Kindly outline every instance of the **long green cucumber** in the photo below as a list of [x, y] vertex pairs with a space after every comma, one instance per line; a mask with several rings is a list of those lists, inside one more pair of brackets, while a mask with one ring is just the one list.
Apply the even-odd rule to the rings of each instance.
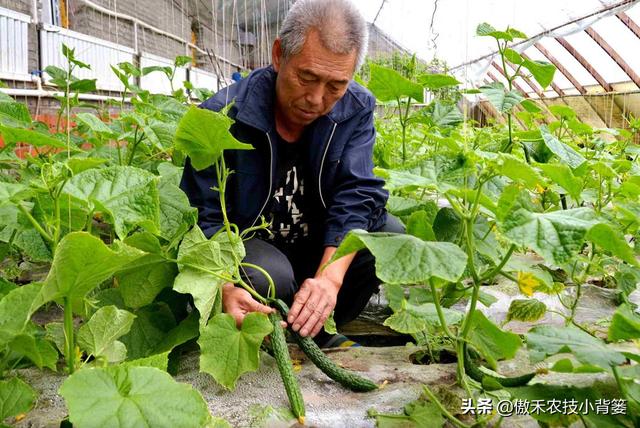
[[300, 387], [296, 379], [285, 336], [284, 330], [281, 324], [282, 318], [278, 312], [269, 314], [269, 318], [273, 326], [273, 331], [271, 334], [271, 343], [273, 352], [291, 407], [293, 413], [300, 423], [304, 425], [305, 415], [305, 410], [304, 403]]
[[490, 378], [494, 380], [504, 387], [514, 387], [526, 385], [529, 381], [535, 377], [536, 373], [534, 372], [514, 377], [501, 377], [493, 376], [480, 370], [472, 361], [467, 345], [465, 343], [464, 348], [464, 365], [465, 371], [470, 377], [478, 382], [482, 383], [483, 378], [486, 377]]
[[[350, 390], [358, 392], [365, 392], [377, 389], [378, 385], [371, 381], [339, 366], [329, 359], [313, 340], [311, 337], [302, 337], [296, 332], [292, 332], [293, 337], [299, 346], [311, 361], [324, 373], [333, 380], [339, 383]], [[287, 316], [289, 309], [285, 303], [278, 299], [271, 302], [282, 313], [283, 317]]]

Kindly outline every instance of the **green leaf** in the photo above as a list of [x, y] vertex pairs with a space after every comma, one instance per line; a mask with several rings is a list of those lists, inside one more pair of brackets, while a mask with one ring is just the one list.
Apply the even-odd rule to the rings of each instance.
[[85, 93], [89, 92], [93, 92], [97, 91], [96, 84], [97, 79], [79, 79], [81, 80], [76, 80], [70, 83], [69, 88], [71, 92]]
[[64, 297], [76, 302], [82, 300], [88, 292], [92, 290], [124, 266], [141, 257], [143, 253], [136, 249], [117, 242], [110, 248], [99, 239], [85, 232], [74, 232], [65, 236], [58, 245], [52, 265], [40, 293], [38, 304], [43, 304], [52, 300]]
[[33, 146], [40, 147], [66, 148], [65, 143], [57, 139], [50, 136], [50, 134], [46, 134], [36, 131], [25, 129], [13, 128], [2, 125], [0, 125], [0, 135], [2, 136], [5, 145], [12, 145], [16, 143], [25, 143]]
[[515, 357], [517, 351], [522, 344], [520, 337], [516, 334], [502, 330], [490, 320], [480, 311], [476, 310], [473, 314], [467, 314], [467, 316], [472, 316], [470, 334], [469, 338], [471, 342], [482, 354], [493, 367], [496, 361]]
[[229, 243], [227, 233], [218, 234], [207, 240], [199, 227], [195, 226], [190, 232], [186, 234], [180, 246], [178, 254], [178, 264], [180, 272], [174, 282], [174, 290], [180, 293], [192, 295], [197, 309], [200, 313], [200, 322], [202, 327], [206, 324], [221, 287], [225, 280], [221, 275], [229, 277], [238, 275], [238, 262], [245, 257], [245, 250], [241, 238], [233, 233], [232, 237], [233, 242]]
[[426, 329], [427, 323], [422, 318], [407, 310], [401, 310], [394, 313], [385, 320], [383, 324], [384, 325], [400, 333], [407, 334], [414, 334]]
[[545, 144], [550, 151], [558, 157], [561, 161], [565, 163], [574, 170], [582, 165], [586, 160], [582, 155], [572, 148], [558, 139], [552, 134], [551, 134], [546, 126], [541, 126], [540, 131]]
[[404, 300], [404, 290], [402, 286], [397, 284], [384, 284], [383, 287], [386, 299], [389, 303], [389, 307], [395, 312], [401, 311]]
[[525, 59], [522, 63], [522, 66], [528, 70], [539, 84], [544, 89], [552, 83], [556, 68], [554, 65], [547, 62], [542, 61]]
[[4, 278], [0, 277], [0, 300], [10, 292], [18, 288], [18, 285], [15, 284], [9, 281]]
[[329, 334], [334, 335], [338, 333], [337, 331], [337, 327], [335, 321], [333, 311], [328, 317], [325, 322], [323, 326], [325, 332]]
[[136, 317], [128, 334], [122, 336], [119, 340], [126, 345], [128, 359], [137, 359], [147, 357], [155, 354], [158, 347], [167, 337], [170, 331], [176, 328], [176, 321], [169, 307], [164, 303], [154, 303], [134, 311]]
[[64, 192], [76, 198], [86, 204], [91, 213], [102, 211], [109, 215], [113, 220], [117, 235], [123, 240], [136, 226], [141, 226], [153, 233], [158, 232], [159, 214], [159, 199], [156, 176], [144, 170], [128, 166], [116, 166], [108, 168], [87, 170], [73, 177], [64, 187]]
[[581, 365], [575, 368], [570, 358], [568, 358], [557, 360], [554, 364], [550, 369], [552, 371], [562, 373], [599, 373], [603, 371], [601, 368], [589, 365]]
[[183, 320], [176, 326], [167, 332], [160, 342], [156, 344], [153, 350], [154, 354], [163, 353], [167, 352], [173, 349], [173, 348], [199, 336], [199, 323], [198, 321], [199, 317], [197, 312], [193, 311]]
[[606, 346], [604, 342], [575, 327], [536, 326], [526, 334], [527, 345], [533, 361], [540, 361], [548, 356], [560, 353], [572, 353], [577, 360], [584, 364], [594, 365], [603, 368], [608, 369], [612, 366], [616, 366], [624, 363], [626, 359], [621, 353]]
[[463, 225], [461, 217], [450, 207], [443, 207], [438, 212], [433, 222], [433, 230], [437, 241], [444, 241], [453, 243], [458, 242], [463, 230]]
[[115, 132], [100, 119], [93, 114], [89, 113], [79, 113], [74, 117], [79, 121], [86, 125], [90, 130], [97, 134], [100, 134], [106, 136], [111, 136]]
[[404, 216], [412, 214], [413, 212], [421, 210], [427, 212], [429, 219], [429, 223], [431, 224], [439, 208], [434, 201], [422, 201], [411, 198], [390, 195], [387, 205], [387, 210], [397, 216]]
[[16, 416], [22, 413], [27, 413], [34, 405], [36, 398], [36, 393], [28, 384], [18, 378], [14, 378], [7, 380], [0, 380], [0, 424], [7, 418]]
[[545, 304], [535, 299], [517, 299], [512, 301], [509, 307], [506, 319], [507, 322], [513, 320], [528, 322], [537, 321], [545, 315], [547, 309]]
[[489, 24], [485, 22], [478, 25], [476, 29], [476, 35], [481, 36], [487, 36], [492, 37], [498, 40], [513, 41], [513, 35], [508, 31], [499, 31]]
[[183, 168], [172, 164], [171, 162], [161, 162], [157, 167], [158, 172], [161, 177], [161, 185], [167, 184], [171, 184], [177, 187], [179, 187], [181, 179], [183, 172]]
[[0, 344], [5, 344], [18, 334], [23, 332], [31, 316], [39, 306], [35, 302], [40, 292], [42, 287], [41, 283], [34, 282], [17, 288], [11, 291], [0, 300]]
[[570, 107], [566, 105], [560, 105], [552, 105], [547, 108], [554, 114], [554, 115], [560, 119], [570, 120], [576, 118], [576, 112]]
[[251, 145], [242, 143], [232, 136], [229, 129], [233, 122], [225, 114], [195, 107], [191, 107], [180, 121], [175, 136], [175, 148], [187, 154], [196, 170], [203, 170], [216, 162], [225, 150], [229, 149], [244, 150], [254, 149]]
[[153, 302], [155, 298], [164, 288], [171, 287], [178, 272], [175, 264], [167, 261], [164, 257], [157, 254], [148, 254], [133, 262], [131, 266], [126, 266], [116, 275], [122, 296], [127, 307], [134, 308], [139, 308], [147, 305]]
[[175, 123], [168, 123], [153, 119], [147, 124], [143, 124], [142, 128], [143, 128], [146, 139], [155, 147], [159, 150], [164, 151], [169, 150], [172, 146], [177, 128]]
[[13, 338], [9, 345], [11, 350], [29, 359], [41, 370], [44, 366], [56, 372], [56, 364], [58, 360], [58, 353], [50, 342], [41, 338], [37, 338], [29, 334], [20, 334]]
[[67, 71], [57, 66], [50, 65], [46, 67], [45, 66], [44, 71], [52, 77], [51, 81], [57, 86], [61, 87], [66, 86], [67, 81], [68, 77], [67, 75]]
[[362, 230], [352, 230], [345, 238], [332, 258], [334, 260], [346, 255], [364, 248], [368, 248], [375, 258], [376, 274], [383, 282], [391, 284], [424, 284], [430, 279], [435, 277], [450, 281], [457, 281], [462, 275], [466, 267], [467, 255], [456, 245], [445, 242], [428, 242], [409, 235], [384, 233], [368, 233]]
[[10, 126], [28, 127], [31, 124], [32, 120], [28, 107], [23, 103], [15, 102], [13, 101], [7, 102], [0, 99], [0, 123]]
[[540, 108], [536, 102], [530, 99], [526, 99], [521, 102], [521, 105], [527, 112], [532, 113], [538, 113], [542, 112], [542, 108]]
[[419, 399], [410, 403], [405, 406], [403, 414], [382, 414], [374, 411], [369, 413], [371, 417], [375, 417], [377, 428], [438, 428], [445, 425], [445, 420], [438, 407], [435, 403], [425, 401]]
[[101, 158], [71, 158], [66, 161], [67, 165], [74, 175], [76, 175], [86, 170], [90, 169], [95, 168], [104, 164], [109, 160]]
[[579, 201], [583, 185], [583, 181], [578, 178], [574, 175], [572, 170], [568, 165], [554, 163], [552, 164], [537, 164], [535, 165], [543, 171], [544, 175], [568, 192], [568, 193], [574, 200]]
[[191, 206], [185, 193], [179, 187], [167, 182], [162, 182], [158, 188], [159, 196], [159, 214], [160, 236], [169, 241], [172, 241], [188, 231], [192, 226], [196, 224], [198, 212], [196, 208]]
[[378, 168], [374, 169], [375, 174], [385, 179], [385, 188], [390, 191], [401, 190], [410, 190], [424, 187], [431, 188], [435, 188], [436, 186], [435, 177], [434, 179], [417, 175], [407, 171]]
[[532, 167], [527, 163], [510, 154], [501, 153], [497, 159], [497, 168], [500, 173], [514, 181], [523, 183], [528, 189], [535, 189], [537, 185], [544, 182], [543, 177]]
[[586, 239], [590, 241], [596, 245], [598, 249], [603, 249], [631, 265], [638, 266], [638, 262], [634, 254], [633, 248], [629, 246], [626, 239], [620, 230], [605, 223], [599, 223], [592, 227], [587, 234]]
[[506, 48], [504, 51], [504, 55], [507, 60], [511, 63], [517, 65], [523, 64], [524, 60], [520, 54], [516, 51], [510, 48]]
[[189, 56], [181, 55], [175, 57], [174, 63], [175, 67], [182, 67], [192, 62], [193, 58]]
[[178, 383], [168, 374], [152, 367], [115, 367], [86, 369], [78, 371], [65, 380], [59, 391], [65, 400], [69, 411], [69, 421], [77, 428], [101, 426], [118, 427], [167, 427], [186, 426], [201, 427], [207, 422], [210, 416], [205, 402], [199, 393], [189, 385]]
[[215, 303], [219, 296], [221, 288], [226, 281], [212, 275], [206, 274], [199, 270], [187, 268], [182, 270], [176, 277], [174, 282], [173, 289], [179, 293], [192, 295], [194, 300], [194, 304], [200, 315], [200, 323], [203, 328], [207, 324]]
[[88, 353], [96, 357], [104, 356], [107, 351], [118, 338], [128, 333], [136, 316], [125, 310], [121, 310], [113, 306], [105, 306], [97, 310], [90, 319], [78, 329], [77, 342], [80, 347]]
[[64, 334], [64, 326], [62, 322], [50, 322], [45, 325], [45, 339], [53, 343], [60, 353], [64, 353], [65, 338]]
[[524, 98], [522, 95], [515, 91], [507, 91], [503, 84], [499, 82], [495, 82], [488, 85], [480, 87], [479, 89], [487, 98], [494, 107], [501, 113], [510, 112], [514, 106], [518, 105]]
[[29, 188], [23, 184], [17, 183], [0, 182], [0, 203], [13, 202], [17, 202], [25, 199], [30, 197], [31, 192]]
[[172, 67], [168, 66], [149, 66], [147, 67], [143, 67], [141, 71], [142, 75], [144, 76], [149, 74], [153, 72], [160, 72], [164, 73], [168, 78], [172, 73]]
[[464, 121], [464, 117], [462, 113], [455, 104], [443, 102], [437, 99], [434, 103], [433, 110], [431, 114], [431, 117], [433, 124], [439, 127], [454, 126]]
[[571, 259], [581, 248], [588, 230], [595, 224], [595, 213], [589, 208], [580, 208], [542, 213], [534, 212], [528, 192], [518, 190], [514, 187], [509, 187], [503, 193], [498, 204], [497, 225], [507, 239], [518, 246], [530, 247], [549, 262], [559, 265]]
[[122, 365], [126, 367], [153, 367], [159, 369], [163, 371], [167, 371], [168, 363], [169, 351], [159, 354], [151, 355], [151, 356], [123, 362]]
[[407, 221], [406, 229], [406, 233], [417, 237], [426, 241], [435, 241], [436, 239], [434, 232], [431, 225], [430, 216], [426, 211], [421, 210], [412, 213]]
[[608, 338], [610, 341], [629, 340], [640, 338], [640, 316], [631, 310], [630, 304], [623, 304], [617, 309], [612, 318], [608, 333]]
[[398, 99], [411, 98], [419, 102], [423, 102], [423, 88], [420, 84], [410, 81], [392, 69], [371, 64], [370, 69], [371, 76], [367, 88], [375, 95], [377, 99], [384, 102], [391, 101], [397, 101]]
[[200, 370], [210, 374], [218, 383], [227, 388], [233, 390], [239, 377], [245, 372], [257, 370], [259, 363], [259, 349], [264, 337], [271, 333], [273, 326], [264, 313], [248, 313], [243, 321], [241, 329], [237, 329], [235, 321], [231, 315], [222, 313], [215, 316], [201, 332], [198, 342], [201, 350], [200, 361]]
[[419, 76], [418, 76], [417, 80], [423, 87], [429, 90], [437, 90], [446, 87], [453, 86], [457, 86], [461, 84], [455, 77], [449, 75], [443, 74], [424, 74]]

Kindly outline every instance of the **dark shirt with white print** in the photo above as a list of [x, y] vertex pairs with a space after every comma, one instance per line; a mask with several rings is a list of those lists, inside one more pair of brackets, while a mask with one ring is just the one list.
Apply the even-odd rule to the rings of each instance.
[[278, 146], [277, 150], [278, 156], [276, 163], [276, 178], [269, 219], [271, 225], [269, 229], [272, 234], [268, 239], [277, 246], [288, 246], [294, 244], [302, 238], [306, 238], [309, 234], [309, 226], [305, 212], [307, 208], [305, 201], [307, 195], [305, 190], [306, 158], [307, 145], [304, 138], [296, 142], [287, 142], [278, 135], [277, 142]]

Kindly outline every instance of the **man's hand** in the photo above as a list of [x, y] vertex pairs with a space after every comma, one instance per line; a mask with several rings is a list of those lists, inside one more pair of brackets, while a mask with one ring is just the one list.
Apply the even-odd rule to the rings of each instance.
[[299, 332], [301, 336], [308, 336], [315, 337], [323, 327], [326, 320], [336, 305], [337, 297], [341, 284], [334, 280], [321, 276], [314, 278], [310, 278], [304, 281], [298, 292], [295, 295], [293, 304], [289, 312], [287, 322], [291, 325], [293, 330]]
[[236, 322], [238, 328], [240, 328], [246, 315], [251, 312], [261, 312], [267, 314], [274, 312], [275, 309], [265, 305], [261, 304], [254, 299], [249, 292], [230, 283], [223, 284], [222, 295], [222, 301], [223, 311], [228, 314], [232, 315]]

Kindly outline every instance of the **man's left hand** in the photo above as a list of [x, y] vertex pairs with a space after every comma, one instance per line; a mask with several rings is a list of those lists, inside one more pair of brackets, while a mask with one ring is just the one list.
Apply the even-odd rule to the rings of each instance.
[[302, 336], [316, 336], [323, 327], [326, 320], [336, 305], [337, 297], [341, 284], [326, 277], [310, 278], [304, 281], [298, 292], [295, 295], [293, 304], [289, 312], [287, 321], [290, 326]]

